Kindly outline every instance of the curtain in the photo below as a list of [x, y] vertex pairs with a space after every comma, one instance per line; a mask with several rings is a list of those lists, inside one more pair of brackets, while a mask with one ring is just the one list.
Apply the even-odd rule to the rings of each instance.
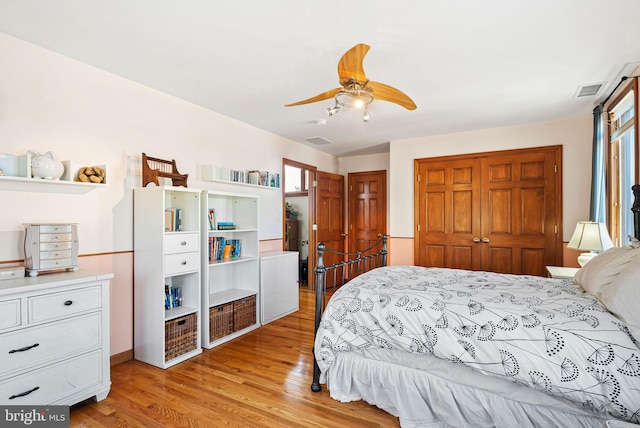
[[606, 191], [605, 150], [603, 105], [599, 104], [593, 111], [594, 121], [593, 137], [592, 160], [592, 177], [591, 190], [590, 213], [590, 221], [601, 222], [606, 223], [606, 203], [605, 199]]

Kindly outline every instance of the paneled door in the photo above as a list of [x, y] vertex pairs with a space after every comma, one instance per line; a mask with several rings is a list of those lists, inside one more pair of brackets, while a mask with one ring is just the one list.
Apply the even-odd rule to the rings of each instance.
[[481, 236], [481, 160], [472, 158], [448, 158], [426, 159], [416, 161], [417, 182], [416, 189], [416, 218], [418, 222], [416, 229], [416, 264], [421, 266], [438, 267], [446, 267], [476, 270], [482, 269], [481, 258], [481, 246], [473, 240]]
[[[345, 248], [344, 215], [344, 176], [325, 172], [319, 171], [315, 174], [317, 183], [315, 191], [316, 197], [316, 206], [317, 242], [325, 244], [327, 248], [337, 251], [344, 252]], [[343, 258], [333, 253], [327, 252], [324, 256], [324, 265], [327, 266], [342, 261]], [[327, 287], [332, 286], [335, 284], [340, 284], [343, 272], [341, 270], [337, 272], [338, 276], [335, 281], [331, 278], [327, 278]]]
[[416, 176], [416, 265], [434, 266], [546, 276], [545, 265], [558, 265], [562, 264], [561, 146], [517, 150], [415, 160]]
[[349, 252], [361, 251], [369, 248], [380, 240], [381, 235], [386, 234], [386, 170], [354, 173], [348, 173], [349, 225], [348, 229], [349, 243]]

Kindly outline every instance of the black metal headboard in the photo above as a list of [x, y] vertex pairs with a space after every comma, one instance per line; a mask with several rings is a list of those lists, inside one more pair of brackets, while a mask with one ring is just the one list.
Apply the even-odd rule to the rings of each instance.
[[632, 185], [632, 189], [634, 196], [634, 202], [631, 210], [634, 214], [634, 235], [636, 239], [640, 240], [640, 184]]

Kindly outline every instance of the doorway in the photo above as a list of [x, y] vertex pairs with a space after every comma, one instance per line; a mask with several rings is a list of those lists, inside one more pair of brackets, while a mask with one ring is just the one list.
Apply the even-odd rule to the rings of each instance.
[[315, 221], [315, 189], [313, 185], [316, 178], [317, 167], [283, 158], [283, 211], [284, 215], [283, 224], [283, 251], [297, 251], [299, 260], [299, 286], [308, 286], [310, 290], [314, 289], [314, 279], [312, 274], [312, 268], [315, 264], [315, 255], [316, 237], [313, 228]]

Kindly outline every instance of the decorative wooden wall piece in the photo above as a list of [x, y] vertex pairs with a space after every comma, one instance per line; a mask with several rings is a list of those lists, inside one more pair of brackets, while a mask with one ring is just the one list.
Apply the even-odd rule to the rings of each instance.
[[187, 184], [188, 174], [181, 174], [178, 172], [175, 160], [165, 160], [148, 156], [144, 153], [142, 153], [142, 171], [143, 187], [146, 187], [149, 183], [153, 183], [157, 186], [159, 185], [158, 178], [159, 177], [171, 178], [173, 186], [179, 186], [188, 187]]

